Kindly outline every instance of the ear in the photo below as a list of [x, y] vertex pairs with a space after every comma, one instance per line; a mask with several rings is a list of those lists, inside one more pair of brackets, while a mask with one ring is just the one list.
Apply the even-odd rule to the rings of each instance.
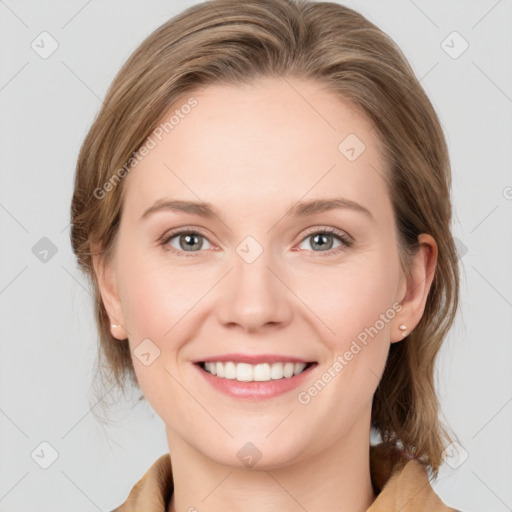
[[[396, 317], [391, 336], [391, 343], [399, 342], [415, 328], [420, 321], [424, 311], [426, 302], [435, 274], [438, 250], [435, 240], [431, 235], [425, 234], [420, 234], [418, 238], [419, 246], [417, 253], [414, 257], [411, 267], [411, 275], [405, 277], [405, 291], [401, 302], [402, 308]], [[403, 324], [407, 328], [402, 330], [399, 326]]]
[[92, 245], [91, 249], [93, 266], [101, 296], [104, 306], [107, 312], [111, 335], [115, 338], [121, 340], [127, 339], [128, 335], [121, 303], [118, 292], [113, 265], [111, 260], [105, 257], [97, 245]]

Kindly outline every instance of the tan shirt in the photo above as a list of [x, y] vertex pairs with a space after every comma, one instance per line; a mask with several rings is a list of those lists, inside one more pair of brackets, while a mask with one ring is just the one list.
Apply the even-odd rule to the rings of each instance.
[[[435, 493], [430, 484], [428, 476], [422, 463], [418, 460], [407, 457], [395, 448], [381, 444], [370, 448], [370, 469], [372, 482], [377, 498], [366, 512], [458, 512], [454, 509], [446, 506]], [[144, 475], [133, 488], [125, 502], [112, 512], [166, 512], [173, 490], [173, 481], [170, 454], [168, 453], [159, 458]]]

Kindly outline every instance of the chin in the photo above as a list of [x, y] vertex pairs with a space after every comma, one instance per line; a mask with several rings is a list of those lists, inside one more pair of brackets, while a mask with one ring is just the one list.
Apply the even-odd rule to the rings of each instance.
[[230, 467], [234, 467], [238, 469], [251, 469], [265, 471], [280, 469], [289, 465], [298, 459], [303, 452], [307, 443], [303, 442], [297, 444], [288, 438], [276, 436], [271, 440], [264, 434], [259, 435], [237, 436], [235, 439], [230, 439], [223, 447], [219, 442], [214, 448], [210, 445], [204, 453], [217, 463]]

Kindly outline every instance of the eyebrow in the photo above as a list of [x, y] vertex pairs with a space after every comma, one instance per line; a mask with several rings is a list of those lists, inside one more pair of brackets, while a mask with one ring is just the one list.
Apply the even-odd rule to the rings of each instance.
[[[375, 220], [370, 211], [365, 207], [354, 201], [343, 198], [331, 198], [327, 199], [317, 199], [297, 202], [286, 211], [284, 217], [304, 217], [313, 215], [336, 209], [349, 209], [363, 214], [372, 220]], [[171, 211], [179, 213], [184, 213], [196, 215], [209, 219], [217, 217], [221, 218], [220, 212], [210, 203], [179, 200], [160, 199], [144, 211], [139, 220], [147, 219], [151, 215], [157, 212], [164, 211]]]

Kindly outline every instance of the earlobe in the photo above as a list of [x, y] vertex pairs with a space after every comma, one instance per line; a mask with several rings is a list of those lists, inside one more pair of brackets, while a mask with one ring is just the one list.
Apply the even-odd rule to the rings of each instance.
[[118, 293], [111, 261], [107, 261], [103, 254], [96, 247], [91, 247], [93, 265], [96, 278], [104, 306], [107, 312], [111, 335], [116, 339], [123, 340], [127, 338], [128, 334], [125, 324], [121, 303]]
[[[408, 325], [404, 323], [396, 324], [392, 328], [390, 343], [396, 343], [402, 341], [405, 337], [409, 335], [412, 329], [409, 329]], [[404, 313], [400, 312], [400, 317], [402, 317]]]
[[426, 234], [422, 234], [418, 236], [419, 248], [413, 259], [411, 266], [411, 275], [406, 277], [406, 289], [405, 294], [401, 301], [402, 308], [399, 314], [396, 318], [396, 323], [391, 336], [391, 343], [402, 341], [417, 326], [420, 321], [424, 311], [428, 295], [434, 278], [437, 261], [437, 245], [434, 238], [430, 235]]

